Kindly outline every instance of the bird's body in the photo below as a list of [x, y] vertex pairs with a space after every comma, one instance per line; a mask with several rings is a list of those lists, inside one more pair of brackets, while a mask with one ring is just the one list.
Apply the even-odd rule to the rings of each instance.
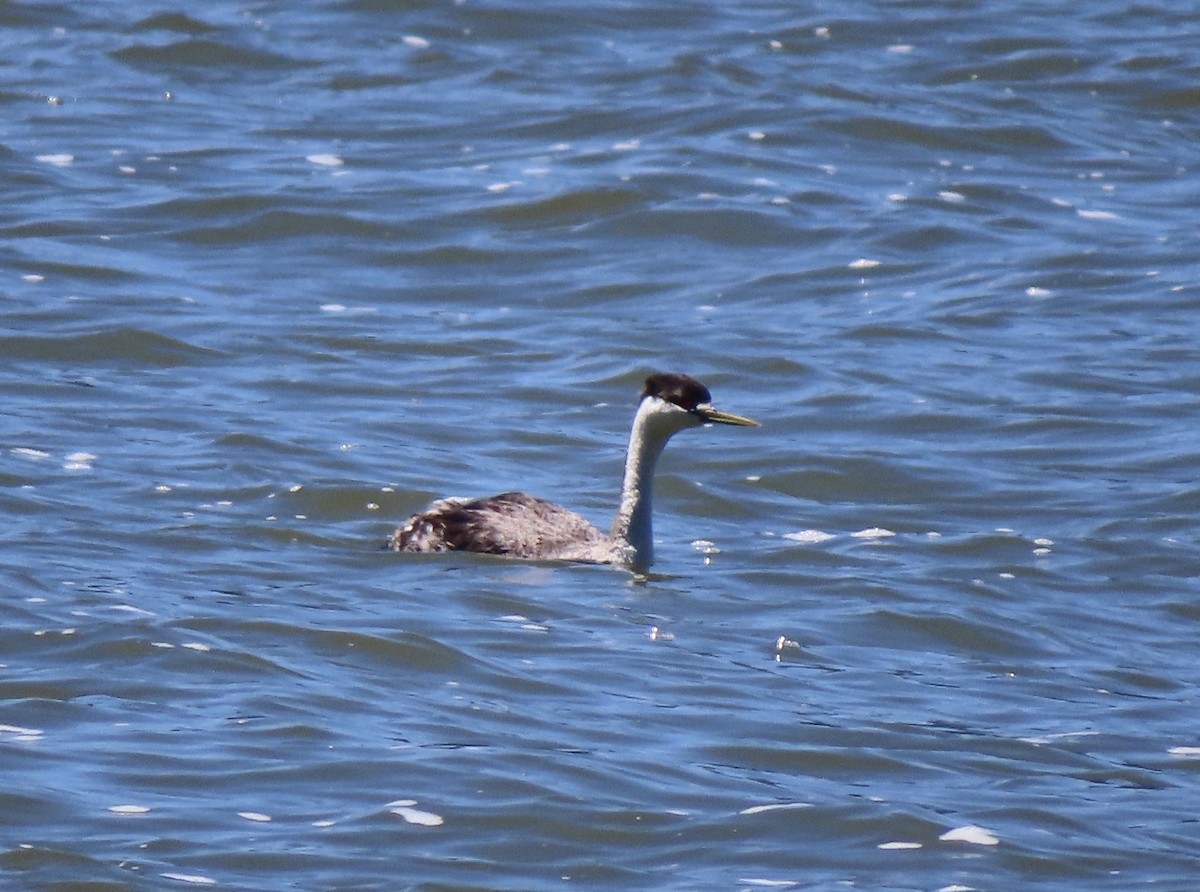
[[414, 516], [390, 538], [389, 543], [394, 550], [419, 552], [469, 551], [522, 558], [608, 563], [614, 560], [615, 542], [580, 515], [551, 502], [517, 491], [495, 496], [470, 500], [453, 498], [435, 501], [424, 511]]
[[678, 431], [708, 423], [757, 427], [757, 422], [714, 409], [707, 388], [688, 376], [676, 374], [659, 374], [648, 377], [631, 433], [619, 509], [610, 534], [604, 533], [576, 513], [547, 501], [516, 491], [474, 500], [440, 499], [396, 529], [386, 545], [394, 551], [415, 552], [469, 551], [520, 558], [620, 564], [642, 573], [653, 560], [651, 510], [655, 463], [670, 437]]

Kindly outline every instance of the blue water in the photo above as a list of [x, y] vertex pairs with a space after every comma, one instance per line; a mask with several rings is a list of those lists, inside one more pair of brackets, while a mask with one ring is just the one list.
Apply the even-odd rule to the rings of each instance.
[[[1200, 265], [1196, 253], [1200, 49], [1189, 9], [1149, 4], [784, 4], [380, 2], [176, 6], [137, 0], [119, 5], [9, 3], [0, 8], [0, 187], [0, 542], [0, 880], [9, 889], [644, 889], [1193, 890], [1200, 865], [1200, 583]], [[378, 550], [393, 526], [435, 497], [526, 489], [609, 523], [640, 381], [653, 370], [686, 371], [708, 384], [718, 406], [765, 424], [681, 433], [659, 466], [654, 574], [460, 555], [408, 556]]]

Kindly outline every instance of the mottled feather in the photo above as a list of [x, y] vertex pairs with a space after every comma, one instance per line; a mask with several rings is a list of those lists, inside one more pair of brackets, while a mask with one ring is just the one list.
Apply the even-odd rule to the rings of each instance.
[[613, 540], [576, 513], [544, 500], [519, 492], [509, 492], [495, 496], [471, 500], [447, 499], [436, 501], [429, 508], [413, 517], [389, 538], [388, 547], [395, 551], [410, 552], [468, 551], [514, 557], [601, 562], [611, 561], [617, 548]]

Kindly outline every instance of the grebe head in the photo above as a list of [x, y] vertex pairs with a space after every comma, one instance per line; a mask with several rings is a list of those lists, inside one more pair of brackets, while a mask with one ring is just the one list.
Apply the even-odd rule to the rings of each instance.
[[724, 412], [713, 406], [710, 391], [697, 380], [686, 375], [675, 373], [658, 373], [647, 377], [638, 414], [651, 413], [657, 426], [669, 435], [677, 431], [706, 424], [715, 423], [739, 426], [760, 426], [758, 422], [748, 418]]

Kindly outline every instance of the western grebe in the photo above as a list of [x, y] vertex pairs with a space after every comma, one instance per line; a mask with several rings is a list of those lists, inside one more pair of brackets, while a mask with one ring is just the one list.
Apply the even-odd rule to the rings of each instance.
[[426, 510], [412, 517], [389, 537], [387, 547], [394, 551], [413, 552], [471, 551], [520, 558], [620, 564], [643, 573], [653, 561], [651, 510], [654, 470], [658, 458], [670, 437], [679, 431], [711, 423], [744, 426], [760, 426], [757, 421], [720, 411], [712, 405], [709, 389], [694, 379], [683, 374], [655, 374], [647, 377], [631, 432], [625, 466], [620, 504], [610, 535], [604, 533], [575, 512], [517, 491], [474, 500], [450, 498], [433, 502]]

